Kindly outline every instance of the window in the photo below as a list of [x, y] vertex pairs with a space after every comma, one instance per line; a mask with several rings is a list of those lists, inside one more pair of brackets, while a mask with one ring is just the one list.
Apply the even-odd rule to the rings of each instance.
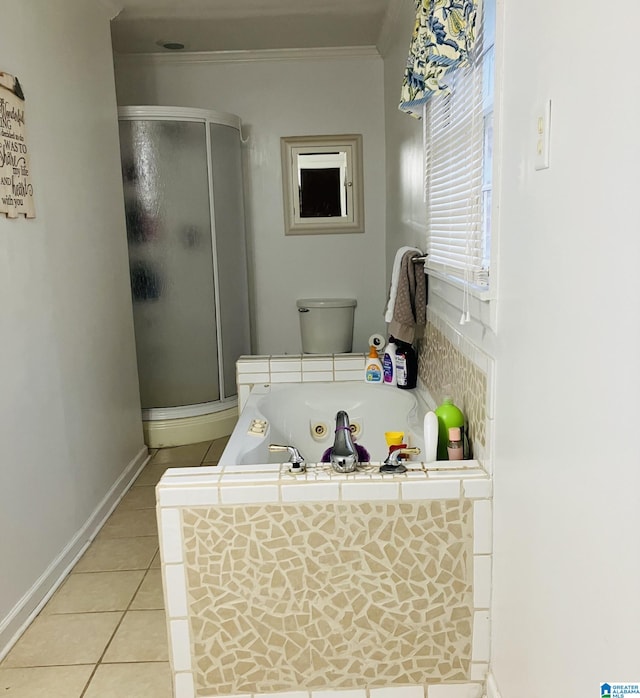
[[427, 272], [481, 292], [488, 291], [490, 284], [492, 178], [493, 160], [493, 135], [495, 0], [486, 0], [483, 4], [483, 14], [469, 66], [451, 71], [445, 78], [450, 88], [449, 94], [435, 96], [426, 103], [424, 118], [425, 168], [425, 190], [427, 206]]
[[358, 134], [328, 135], [305, 137], [281, 137], [281, 146], [285, 235], [345, 233], [364, 233], [363, 171], [362, 162], [362, 136]]

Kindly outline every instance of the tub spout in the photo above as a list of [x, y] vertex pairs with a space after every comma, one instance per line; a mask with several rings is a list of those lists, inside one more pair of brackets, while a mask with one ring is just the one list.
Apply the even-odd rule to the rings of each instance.
[[335, 471], [342, 473], [346, 473], [355, 471], [358, 461], [357, 450], [353, 442], [350, 427], [349, 418], [346, 412], [341, 410], [336, 414], [336, 424], [334, 444], [330, 452], [330, 462]]

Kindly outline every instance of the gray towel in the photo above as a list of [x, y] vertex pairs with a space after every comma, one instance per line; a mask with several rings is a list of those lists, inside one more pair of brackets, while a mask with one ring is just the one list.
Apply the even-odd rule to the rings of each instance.
[[402, 258], [398, 286], [393, 313], [393, 318], [389, 325], [389, 334], [403, 342], [412, 344], [414, 340], [417, 326], [424, 326], [426, 322], [426, 306], [427, 300], [426, 277], [422, 263], [414, 263], [412, 259], [416, 252], [407, 252]]

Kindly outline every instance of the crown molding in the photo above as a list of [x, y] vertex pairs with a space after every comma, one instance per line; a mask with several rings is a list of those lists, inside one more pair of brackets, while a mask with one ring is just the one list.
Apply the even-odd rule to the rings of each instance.
[[212, 51], [173, 53], [161, 52], [129, 54], [115, 53], [114, 58], [119, 63], [150, 64], [187, 64], [210, 63], [232, 63], [278, 61], [361, 59], [380, 58], [380, 54], [376, 46], [352, 46], [350, 47], [328, 47], [306, 48], [250, 50], [224, 51]]

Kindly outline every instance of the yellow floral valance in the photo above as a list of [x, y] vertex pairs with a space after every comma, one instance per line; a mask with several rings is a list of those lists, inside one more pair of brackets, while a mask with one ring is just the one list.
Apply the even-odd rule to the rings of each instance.
[[475, 41], [475, 31], [477, 8], [477, 0], [416, 0], [416, 19], [402, 85], [399, 109], [420, 119], [423, 106], [431, 96], [438, 92], [447, 93], [449, 88], [444, 81], [446, 74], [453, 69], [468, 64], [469, 56]]

